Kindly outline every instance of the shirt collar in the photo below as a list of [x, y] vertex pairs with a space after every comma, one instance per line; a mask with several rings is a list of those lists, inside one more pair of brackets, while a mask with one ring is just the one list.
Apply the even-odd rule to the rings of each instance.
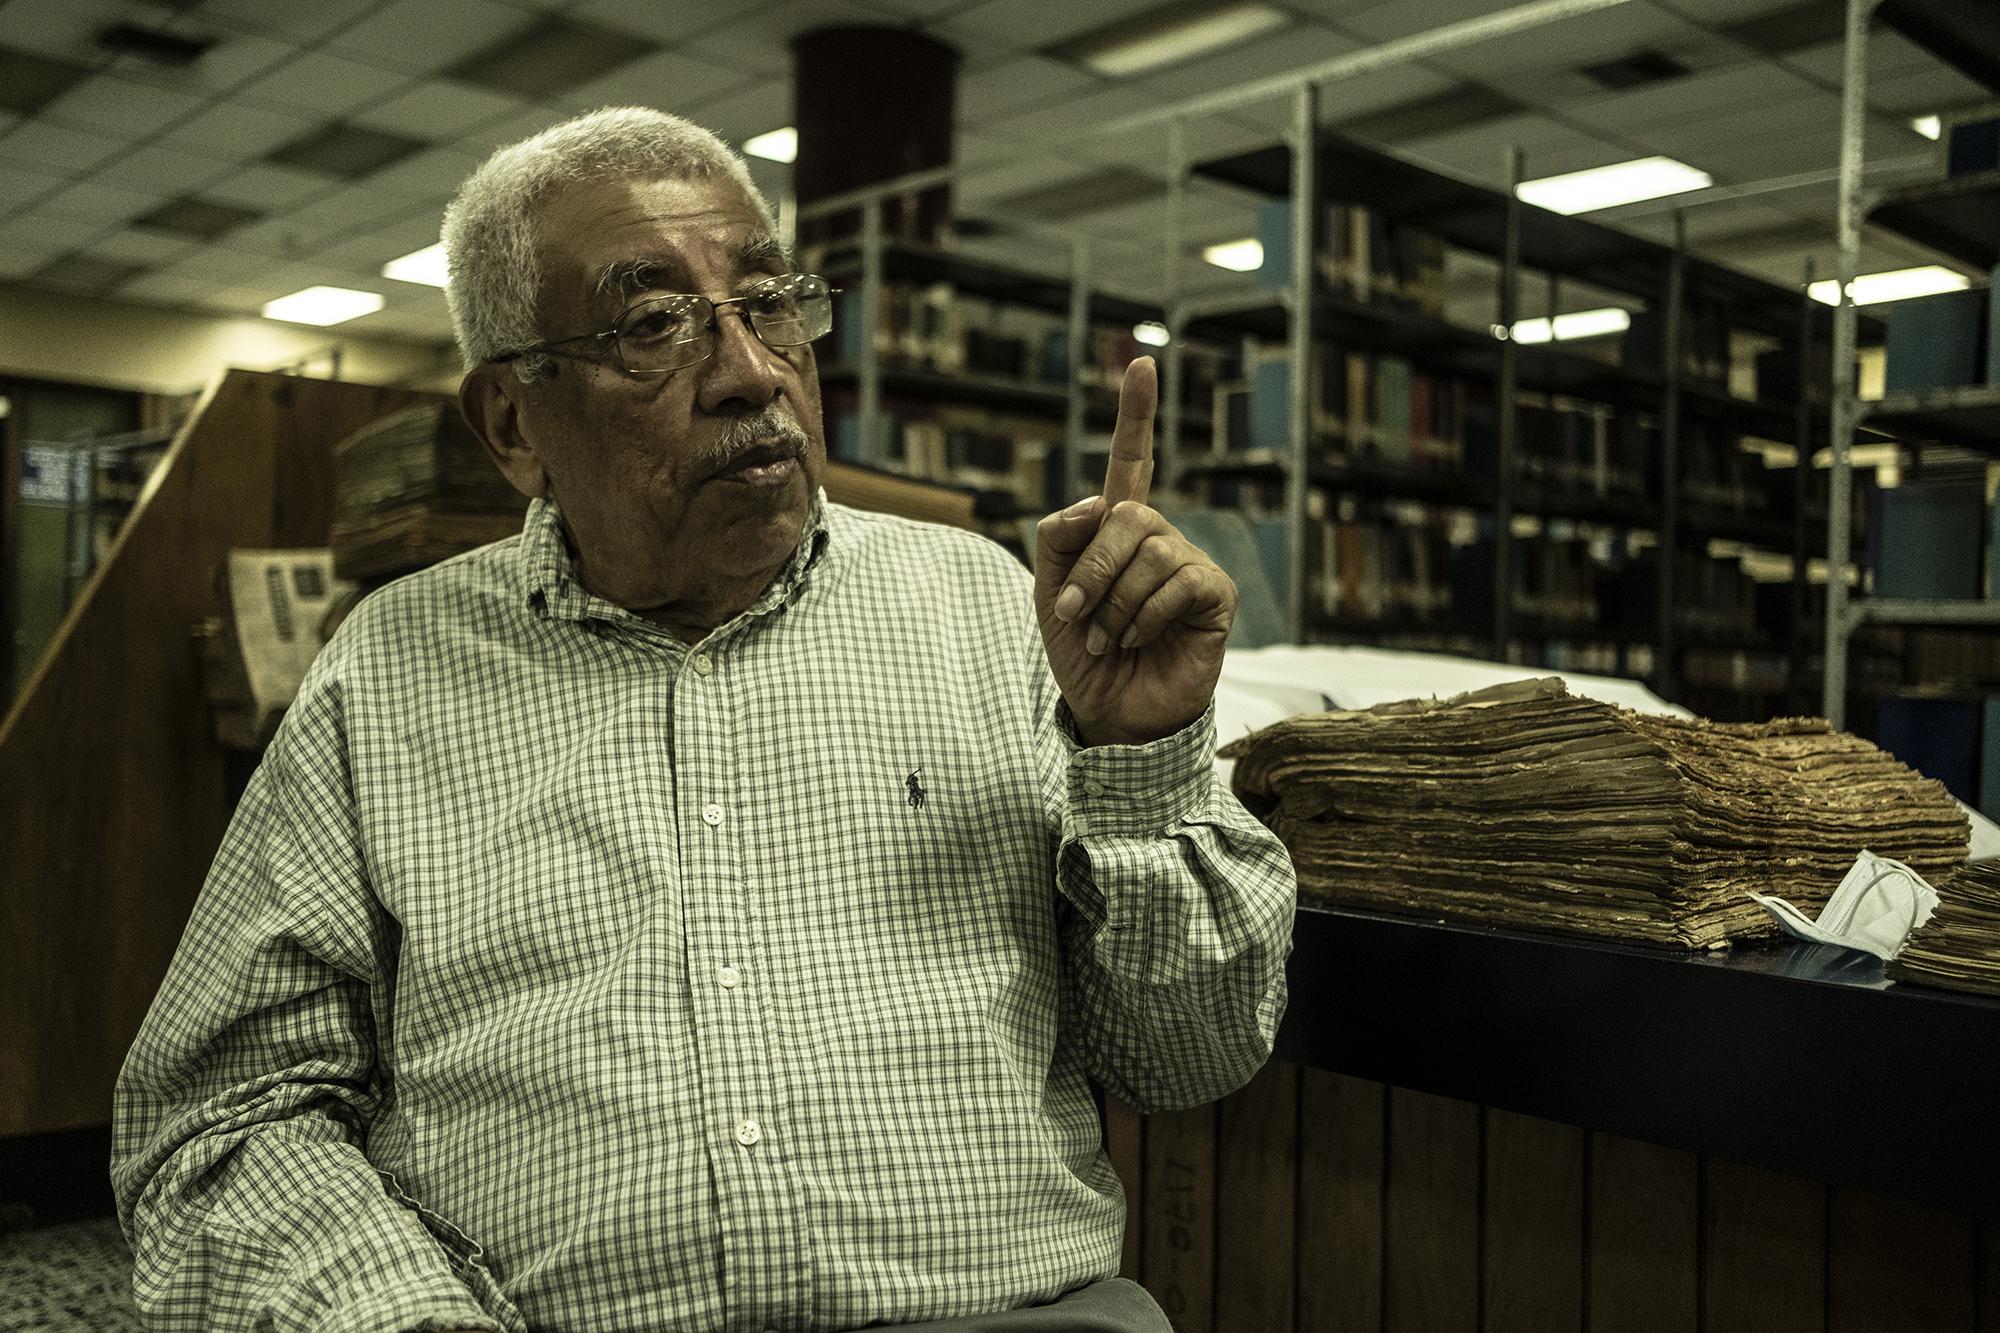
[[[565, 520], [552, 496], [531, 499], [516, 554], [523, 594], [536, 614], [555, 619], [622, 618], [633, 614], [587, 591], [576, 576]], [[806, 578], [820, 565], [830, 538], [827, 495], [822, 487], [815, 494], [800, 541], [789, 560], [745, 614], [754, 616], [791, 601], [803, 590]]]

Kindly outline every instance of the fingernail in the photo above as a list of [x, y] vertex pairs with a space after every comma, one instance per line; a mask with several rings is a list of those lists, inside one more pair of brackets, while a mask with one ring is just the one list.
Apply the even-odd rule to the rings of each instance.
[[1083, 600], [1083, 594], [1080, 588], [1073, 584], [1064, 588], [1056, 601], [1054, 609], [1057, 618], [1066, 623], [1074, 619], [1081, 607]]
[[1093, 655], [1102, 655], [1107, 645], [1108, 636], [1101, 626], [1094, 626], [1090, 629], [1086, 642], [1086, 647], [1088, 652]]
[[1138, 632], [1136, 624], [1128, 627], [1122, 636], [1119, 645], [1121, 649], [1130, 649], [1138, 638]]
[[1063, 517], [1068, 518], [1082, 517], [1091, 511], [1097, 504], [1101, 497], [1097, 496], [1091, 496], [1074, 504], [1065, 510]]

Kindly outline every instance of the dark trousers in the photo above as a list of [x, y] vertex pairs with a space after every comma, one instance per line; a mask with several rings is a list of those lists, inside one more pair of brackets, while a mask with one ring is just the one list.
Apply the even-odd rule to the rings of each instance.
[[1078, 1289], [1050, 1304], [1000, 1313], [898, 1326], [895, 1333], [1173, 1333], [1168, 1317], [1141, 1286], [1126, 1279], [1112, 1277]]

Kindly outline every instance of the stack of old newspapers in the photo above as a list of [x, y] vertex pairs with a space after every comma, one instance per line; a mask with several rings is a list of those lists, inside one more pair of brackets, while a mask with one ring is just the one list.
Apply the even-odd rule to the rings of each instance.
[[1236, 761], [1232, 781], [1239, 798], [1276, 831], [1292, 853], [1304, 902], [1365, 907], [1442, 919], [1579, 933], [1674, 947], [1707, 948], [1775, 929], [1748, 892], [1782, 895], [1812, 914], [1865, 847], [1933, 877], [1965, 861], [1969, 823], [1940, 783], [1925, 779], [1873, 745], [1809, 717], [1738, 725], [1641, 714], [1570, 694], [1557, 678], [1502, 684], [1441, 701], [1423, 700], [1293, 717], [1242, 738], [1219, 753]]
[[440, 401], [399, 411], [374, 421], [334, 447], [335, 509], [329, 541], [339, 576], [365, 583], [381, 582], [520, 531], [527, 502], [496, 469], [450, 402]]
[[1990, 860], [1966, 866], [1935, 883], [1939, 900], [1928, 921], [1916, 929], [1903, 949], [1885, 967], [1885, 975], [1893, 979], [1984, 994], [2000, 994], [2000, 860]]

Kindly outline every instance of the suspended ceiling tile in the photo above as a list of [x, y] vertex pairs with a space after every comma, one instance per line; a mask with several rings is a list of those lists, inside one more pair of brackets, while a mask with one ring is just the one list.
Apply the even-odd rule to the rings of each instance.
[[202, 191], [203, 197], [214, 201], [267, 211], [291, 208], [329, 189], [329, 179], [317, 173], [259, 162], [209, 184]]
[[127, 142], [98, 132], [57, 125], [43, 120], [26, 120], [0, 138], [0, 163], [34, 166], [65, 175], [85, 175], [128, 147]]
[[[253, 252], [233, 249], [226, 243], [204, 245], [186, 250], [171, 260], [162, 262], [159, 271], [202, 280], [211, 287], [224, 285], [245, 273], [263, 269], [272, 264], [270, 258]], [[126, 238], [145, 235], [128, 231], [110, 239], [124, 245]]]
[[1356, 50], [1365, 43], [1317, 24], [1294, 22], [1287, 27], [1208, 55], [1139, 75], [1137, 81], [1171, 101], [1225, 90], [1315, 64]]
[[514, 30], [528, 26], [532, 18], [515, 9], [486, 0], [391, 0], [359, 21], [326, 37], [327, 51], [375, 66], [421, 74], [434, 73], [488, 46]]
[[[773, 78], [789, 78], [794, 64], [790, 41], [798, 35], [821, 27], [859, 25], [899, 28], [908, 26], [878, 10], [851, 0], [800, 0], [761, 8], [751, 14], [732, 19], [683, 42], [665, 34], [658, 39], [674, 43], [686, 56]], [[989, 53], [994, 43], [982, 42], [959, 47], [967, 58], [980, 58]], [[785, 85], [772, 88], [776, 100], [783, 102], [789, 98]], [[927, 32], [950, 43], [949, 37], [926, 24]]]
[[437, 222], [442, 212], [435, 205], [414, 202], [404, 194], [381, 189], [372, 182], [339, 188], [314, 200], [309, 211], [310, 222], [317, 228], [342, 232], [379, 232], [391, 224], [399, 224], [414, 216], [430, 218], [431, 239], [435, 239]]
[[308, 3], [275, 3], [271, 0], [203, 0], [194, 12], [198, 17], [215, 20], [233, 27], [301, 42], [316, 40], [355, 21], [359, 16], [379, 4], [382, 0], [312, 0]]
[[253, 222], [232, 231], [228, 238], [230, 248], [236, 251], [263, 256], [266, 260], [301, 260], [310, 258], [322, 246], [340, 238], [341, 228], [329, 225], [318, 216], [294, 213]]
[[94, 63], [102, 54], [94, 44], [97, 30], [131, 16], [130, 0], [13, 0], [0, 6], [0, 44], [42, 54]]
[[1602, 131], [1619, 132], [1643, 130], [1690, 116], [1713, 117], [1724, 113], [1741, 114], [1796, 101], [1808, 101], [1823, 107], [1828, 94], [1812, 82], [1765, 61], [1749, 61], [1732, 66], [1694, 73], [1679, 79], [1612, 95], [1597, 94], [1568, 108], [1570, 117]]
[[319, 125], [320, 121], [234, 101], [220, 101], [209, 106], [159, 136], [162, 145], [243, 161], [254, 161], [280, 145], [300, 139]]
[[41, 199], [64, 189], [71, 184], [70, 178], [19, 166], [10, 165], [0, 172], [0, 214], [21, 210]]
[[1103, 86], [1102, 79], [1067, 63], [1036, 55], [1021, 55], [961, 78], [956, 95], [956, 115], [961, 126], [980, 127], [1012, 111], [1051, 104]]
[[1046, 106], [1020, 111], [998, 118], [991, 128], [996, 132], [1033, 141], [1058, 152], [1078, 135], [1119, 119], [1153, 110], [1164, 104], [1160, 97], [1136, 89], [1112, 85], [1076, 97], [1061, 99]]
[[1913, 116], [1960, 108], [1987, 105], [1993, 101], [1993, 93], [1956, 70], [1939, 65], [1930, 71], [1893, 76], [1869, 82], [1868, 104], [1880, 110]]
[[91, 244], [91, 252], [106, 257], [157, 268], [183, 259], [199, 250], [203, 243], [193, 238], [128, 227], [100, 237]]
[[[1740, 59], [1741, 49], [1659, 5], [1640, 0], [1545, 23], [1514, 34], [1484, 39], [1425, 58], [1428, 62], [1471, 79], [1531, 70], [1569, 70], [1618, 58], [1643, 49], [1659, 49], [1696, 68]], [[1394, 0], [1351, 15], [1341, 26], [1384, 40], [1442, 28], [1447, 23], [1488, 16], [1496, 7], [1479, 0], [1428, 0], [1421, 5]]]
[[216, 38], [216, 45], [189, 65], [182, 67], [164, 66], [133, 56], [120, 57], [109, 66], [110, 72], [164, 87], [210, 94], [225, 92], [268, 72], [299, 53], [299, 47], [291, 42], [252, 34], [195, 27], [185, 22], [166, 25], [184, 35]]
[[[745, 86], [753, 77], [737, 69], [666, 50], [633, 60], [608, 74], [548, 100], [553, 107], [582, 112], [608, 106], [646, 106], [681, 114], [705, 100]], [[789, 122], [789, 109], [781, 104], [777, 113]], [[760, 80], [758, 87], [769, 87]]]
[[209, 298], [215, 290], [214, 281], [171, 273], [153, 272], [134, 278], [121, 289], [121, 295], [129, 299], [177, 306], [197, 304]]
[[50, 252], [22, 247], [12, 243], [0, 243], [0, 279], [13, 280], [21, 278], [39, 268], [50, 258]]
[[132, 140], [141, 139], [196, 110], [205, 99], [195, 94], [166, 89], [100, 74], [88, 80], [48, 104], [41, 114], [51, 121]]
[[147, 144], [101, 167], [97, 176], [108, 183], [175, 194], [192, 194], [236, 170], [239, 163], [207, 157], [158, 144]]
[[522, 112], [529, 105], [522, 99], [455, 82], [434, 79], [418, 82], [386, 100], [355, 113], [351, 118], [356, 124], [432, 141], [459, 137], [472, 129]]
[[165, 198], [157, 192], [133, 190], [94, 182], [73, 184], [43, 200], [39, 206], [49, 211], [110, 224], [126, 222], [157, 207]]
[[1409, 152], [1495, 188], [1505, 183], [1507, 150], [1518, 148], [1522, 154], [1525, 180], [1575, 171], [1629, 159], [1630, 153], [1618, 144], [1584, 132], [1539, 114], [1523, 113], [1497, 121], [1491, 125], [1413, 141], [1407, 145]]
[[760, 84], [724, 94], [689, 111], [687, 117], [730, 143], [740, 144], [744, 139], [790, 122], [791, 108], [788, 95], [783, 87]]
[[12, 244], [31, 249], [41, 248], [51, 253], [64, 253], [82, 248], [110, 228], [36, 207], [0, 222], [0, 244]]
[[359, 108], [376, 103], [405, 88], [412, 81], [409, 75], [319, 51], [310, 51], [241, 89], [237, 96], [251, 102], [267, 102], [324, 119], [343, 116]]
[[1163, 0], [1096, 0], [1089, 4], [1079, 4], [1072, 0], [985, 0], [938, 20], [933, 26], [947, 41], [961, 36], [967, 40], [998, 41], [1018, 48], [1040, 50], [1160, 6]]
[[367, 182], [375, 190], [404, 198], [408, 204], [430, 201], [442, 202], [452, 196], [480, 164], [481, 159], [451, 148], [431, 148], [377, 172]]
[[[459, 139], [456, 145], [460, 150], [482, 157], [501, 147], [512, 145], [535, 135], [569, 118], [569, 114], [552, 108], [531, 105], [521, 112], [497, 121], [483, 124]], [[690, 118], [705, 124], [697, 115]]]

